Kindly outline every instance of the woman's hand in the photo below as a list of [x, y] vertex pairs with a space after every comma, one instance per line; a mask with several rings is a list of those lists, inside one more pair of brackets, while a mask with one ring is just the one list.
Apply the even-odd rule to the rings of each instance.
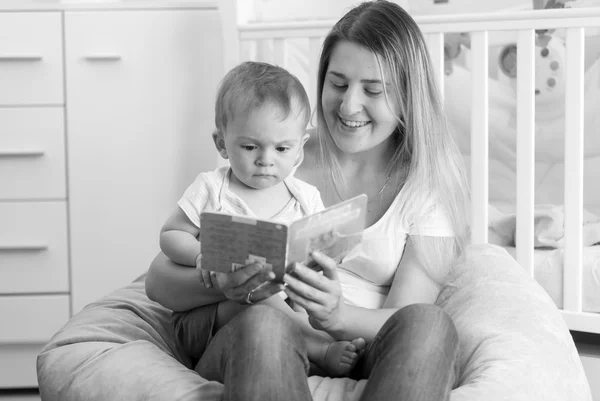
[[318, 252], [313, 252], [312, 257], [323, 269], [323, 275], [301, 264], [295, 264], [292, 275], [288, 273], [284, 275], [284, 282], [288, 285], [284, 288], [286, 293], [294, 303], [304, 308], [308, 314], [310, 324], [316, 329], [325, 331], [335, 338], [339, 338], [344, 332], [344, 304], [341, 288], [337, 274], [337, 267], [334, 260]]
[[262, 285], [275, 278], [275, 274], [270, 269], [259, 263], [254, 263], [241, 267], [238, 271], [227, 273], [215, 272], [211, 272], [211, 282], [213, 286], [224, 294], [227, 299], [242, 304], [249, 304], [261, 301], [283, 290], [283, 284], [277, 284], [273, 283], [268, 285]]

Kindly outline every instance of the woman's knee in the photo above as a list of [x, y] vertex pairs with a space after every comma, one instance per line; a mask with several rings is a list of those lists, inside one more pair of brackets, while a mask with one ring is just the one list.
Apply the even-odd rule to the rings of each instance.
[[458, 346], [458, 336], [456, 328], [451, 318], [444, 310], [437, 306], [432, 304], [411, 304], [399, 310], [392, 315], [385, 324], [381, 331], [382, 336], [390, 336], [400, 341], [409, 341], [414, 340], [422, 343], [435, 342], [433, 343], [445, 342], [452, 348]]
[[246, 343], [252, 343], [253, 347], [260, 347], [261, 344], [267, 346], [272, 349], [282, 346], [288, 346], [293, 345], [296, 347], [300, 346], [304, 347], [304, 341], [300, 329], [291, 318], [281, 311], [265, 305], [255, 305], [247, 308], [239, 314], [231, 321], [229, 325], [238, 341], [242, 341]]

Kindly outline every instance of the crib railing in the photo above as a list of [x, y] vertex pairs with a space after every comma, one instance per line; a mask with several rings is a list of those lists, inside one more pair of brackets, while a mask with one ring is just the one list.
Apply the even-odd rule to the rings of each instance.
[[[600, 24], [600, 8], [581, 8], [468, 14], [458, 15], [417, 17], [416, 20], [425, 36], [441, 88], [444, 89], [444, 35], [448, 33], [470, 33], [470, 45], [472, 84], [471, 143], [472, 243], [488, 243], [488, 231], [489, 124], [488, 51], [490, 43], [488, 33], [495, 31], [515, 31], [517, 50], [517, 200], [516, 259], [533, 277], [534, 271], [535, 77], [535, 47], [536, 31], [550, 29], [566, 29], [566, 48], [567, 54], [565, 108], [565, 226], [563, 288], [563, 316], [571, 330], [600, 333], [600, 314], [582, 312], [583, 143], [584, 133], [584, 41], [586, 28], [598, 28]], [[335, 21], [302, 21], [275, 23], [245, 23], [230, 13], [223, 26], [226, 46], [225, 64], [228, 69], [243, 59], [258, 59], [261, 44], [270, 43], [269, 61], [286, 67], [286, 41], [299, 38], [308, 39], [308, 90], [314, 105], [319, 54], [322, 41]]]

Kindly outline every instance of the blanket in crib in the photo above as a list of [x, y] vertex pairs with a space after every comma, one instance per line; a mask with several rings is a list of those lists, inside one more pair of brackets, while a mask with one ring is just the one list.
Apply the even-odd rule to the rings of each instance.
[[[537, 248], [560, 248], [564, 247], [564, 239], [565, 231], [564, 227], [565, 217], [565, 209], [563, 205], [536, 205], [534, 212], [534, 246]], [[498, 245], [506, 247], [515, 246], [516, 240], [516, 214], [504, 214], [492, 206], [489, 207], [489, 242]], [[582, 230], [583, 240], [583, 246], [590, 246], [600, 244], [600, 218], [584, 209]]]

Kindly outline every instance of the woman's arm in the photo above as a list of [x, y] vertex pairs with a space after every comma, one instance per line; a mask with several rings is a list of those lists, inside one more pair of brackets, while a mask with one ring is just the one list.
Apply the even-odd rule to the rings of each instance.
[[264, 288], [256, 289], [260, 284], [275, 278], [274, 274], [269, 268], [257, 263], [249, 264], [234, 272], [228, 273], [216, 273], [213, 282], [215, 287], [207, 288], [202, 285], [199, 278], [200, 269], [195, 269], [175, 264], [161, 252], [152, 262], [146, 280], [146, 291], [148, 298], [174, 311], [183, 311], [229, 299], [234, 302], [244, 303], [249, 292], [255, 290], [252, 295], [252, 302], [259, 302], [283, 290], [283, 285], [264, 286]]
[[201, 270], [176, 264], [163, 253], [159, 253], [151, 263], [146, 280], [146, 293], [148, 298], [174, 311], [184, 311], [197, 307], [207, 305], [226, 300], [225, 295], [220, 291], [214, 288], [206, 288], [202, 285], [199, 275]]
[[[314, 255], [315, 259], [322, 265], [324, 274], [320, 275], [301, 265], [297, 266], [294, 271], [299, 277], [286, 276], [285, 280], [289, 286], [286, 291], [292, 300], [305, 308], [311, 317], [311, 324], [316, 328], [326, 331], [336, 339], [350, 341], [356, 338], [363, 338], [368, 342], [372, 341], [377, 333], [386, 321], [398, 310], [405, 306], [416, 303], [434, 303], [439, 295], [440, 287], [431, 279], [422, 263], [422, 258], [417, 257], [412, 239], [408, 238], [404, 253], [391, 286], [390, 291], [382, 309], [367, 309], [346, 304], [343, 300], [334, 261], [326, 257]], [[428, 241], [425, 237], [420, 241]]]
[[[430, 269], [427, 269], [425, 260], [419, 254], [415, 245], [415, 238], [409, 236], [405, 245], [405, 249], [383, 307], [399, 309], [410, 304], [421, 303], [434, 304], [440, 292], [441, 286], [430, 276]], [[441, 240], [436, 237], [426, 237], [422, 236], [418, 238], [421, 249], [426, 249], [432, 252], [436, 252], [438, 243]], [[446, 266], [445, 271], [449, 270], [450, 266]]]

